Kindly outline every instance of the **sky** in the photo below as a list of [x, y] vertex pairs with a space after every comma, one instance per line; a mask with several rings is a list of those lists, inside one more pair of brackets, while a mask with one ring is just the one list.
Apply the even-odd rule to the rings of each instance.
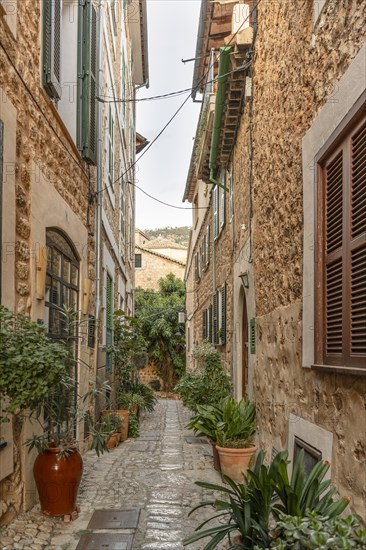
[[[192, 87], [194, 62], [183, 64], [180, 59], [194, 58], [199, 18], [200, 0], [147, 0], [147, 7], [149, 62], [149, 89], [144, 88], [138, 91], [137, 98], [150, 97]], [[200, 105], [190, 98], [177, 116], [161, 136], [138, 162], [136, 168], [136, 184], [152, 195], [166, 202], [183, 207], [191, 207], [190, 203], [182, 203]], [[166, 207], [150, 199], [137, 189], [136, 227], [140, 229], [151, 229], [169, 226], [176, 227], [192, 224], [192, 211]], [[189, 92], [178, 97], [137, 103], [137, 131], [151, 142], [161, 130], [189, 94]]]

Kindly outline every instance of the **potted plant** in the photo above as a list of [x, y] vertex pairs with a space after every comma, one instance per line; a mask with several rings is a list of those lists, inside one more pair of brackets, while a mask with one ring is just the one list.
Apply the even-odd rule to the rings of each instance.
[[[248, 469], [245, 483], [237, 483], [225, 475], [226, 486], [217, 485], [204, 482], [195, 482], [198, 486], [222, 494], [221, 498], [207, 499], [191, 510], [190, 514], [203, 507], [213, 507], [214, 513], [196, 529], [197, 532], [183, 541], [184, 547], [209, 536], [209, 541], [202, 549], [213, 550], [228, 536], [231, 549], [260, 549], [275, 548], [282, 550], [289, 548], [301, 550], [308, 548], [324, 548], [322, 546], [270, 545], [279, 537], [287, 536], [291, 542], [294, 534], [296, 541], [300, 540], [295, 531], [295, 524], [299, 524], [298, 519], [308, 516], [309, 512], [315, 513], [328, 520], [341, 514], [348, 505], [349, 499], [344, 498], [334, 499], [335, 489], [331, 487], [331, 480], [323, 481], [329, 469], [329, 462], [318, 462], [309, 474], [305, 474], [304, 451], [300, 452], [294, 464], [291, 480], [287, 474], [288, 452], [284, 451], [277, 454], [269, 466], [264, 463], [265, 453], [260, 451], [253, 469]], [[283, 514], [296, 518], [293, 522], [283, 522]], [[216, 519], [216, 525], [208, 528], [206, 525]], [[348, 546], [328, 546], [335, 549]], [[359, 533], [359, 541], [365, 534]], [[305, 533], [309, 534], [311, 529], [305, 529]]]
[[111, 435], [104, 425], [98, 425], [94, 423], [90, 410], [95, 398], [99, 395], [104, 393], [108, 387], [106, 383], [88, 392], [83, 396], [78, 395], [78, 384], [73, 375], [79, 362], [75, 355], [80, 317], [79, 313], [72, 308], [60, 308], [62, 332], [58, 346], [63, 350], [62, 356], [64, 368], [63, 373], [57, 385], [45, 392], [34, 408], [31, 415], [36, 418], [43, 431], [42, 435], [34, 435], [25, 442], [29, 450], [36, 449], [39, 453], [35, 461], [33, 470], [41, 506], [41, 510], [44, 514], [54, 516], [65, 516], [70, 515], [76, 510], [76, 500], [83, 469], [83, 461], [78, 450], [77, 431], [79, 423], [87, 423], [89, 432], [92, 442], [92, 447], [99, 455], [107, 450], [106, 438]]
[[217, 425], [215, 433], [216, 448], [220, 458], [220, 466], [222, 473], [237, 482], [241, 481], [248, 468], [250, 462], [258, 447], [252, 443], [252, 437], [256, 429], [256, 412], [254, 404], [243, 399], [238, 402], [234, 398], [230, 397], [223, 400], [221, 405], [222, 409], [222, 419]]
[[[69, 399], [76, 392], [76, 385], [74, 380], [65, 377], [43, 402], [37, 408], [32, 414], [43, 428], [43, 435], [34, 435], [25, 442], [30, 451], [34, 448], [39, 452], [34, 464], [33, 471], [39, 496], [42, 514], [53, 516], [64, 516], [71, 515], [76, 509], [76, 501], [83, 470], [83, 461], [78, 449], [78, 441], [76, 437], [77, 426], [79, 422], [83, 421], [87, 423], [92, 442], [91, 447], [99, 455], [108, 451], [107, 442], [114, 432], [114, 428], [103, 423], [99, 425], [94, 423], [91, 416], [87, 410], [82, 410]], [[84, 395], [80, 401], [84, 403], [106, 388], [104, 383], [102, 390], [93, 390]]]
[[108, 449], [112, 449], [116, 447], [120, 440], [120, 430], [124, 421], [117, 415], [112, 413], [113, 414], [108, 414], [104, 416], [103, 421], [102, 428], [102, 432], [110, 434], [106, 439], [107, 447]]

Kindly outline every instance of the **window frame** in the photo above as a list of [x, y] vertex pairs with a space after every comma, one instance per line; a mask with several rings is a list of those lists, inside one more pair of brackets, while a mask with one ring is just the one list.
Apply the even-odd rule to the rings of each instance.
[[[325, 344], [325, 325], [326, 319], [325, 304], [326, 292], [325, 271], [326, 267], [325, 254], [325, 230], [326, 216], [324, 215], [326, 194], [324, 184], [324, 170], [325, 164], [336, 157], [340, 150], [347, 150], [347, 156], [345, 160], [343, 181], [342, 234], [343, 241], [342, 248], [342, 289], [343, 313], [344, 315], [345, 293], [348, 292], [350, 297], [351, 271], [346, 254], [350, 253], [352, 246], [352, 238], [350, 234], [345, 236], [344, 215], [343, 208], [347, 209], [349, 218], [346, 224], [346, 228], [350, 229], [351, 195], [351, 151], [349, 146], [352, 137], [364, 123], [366, 118], [366, 94], [362, 94], [363, 101], [358, 101], [320, 150], [314, 159], [315, 173], [315, 202], [314, 245], [314, 301], [315, 311], [314, 350], [314, 362], [311, 367], [318, 370], [339, 372], [340, 373], [366, 376], [365, 355], [352, 356], [350, 349], [350, 319], [342, 322], [342, 359], [335, 355], [333, 359], [326, 355]], [[358, 239], [366, 238], [366, 234], [362, 234]], [[350, 318], [351, 310], [350, 306], [347, 310]], [[345, 194], [345, 183], [344, 177], [347, 177]]]

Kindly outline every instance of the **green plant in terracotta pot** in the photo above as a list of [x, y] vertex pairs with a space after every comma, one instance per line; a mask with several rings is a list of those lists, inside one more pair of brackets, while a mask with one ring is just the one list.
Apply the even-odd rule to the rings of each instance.
[[107, 438], [107, 448], [111, 449], [115, 448], [118, 444], [120, 440], [119, 433], [123, 423], [123, 420], [117, 415], [112, 413], [104, 416], [102, 422], [102, 432], [110, 434]]
[[220, 465], [222, 473], [237, 482], [241, 482], [247, 470], [251, 460], [257, 450], [257, 446], [252, 443], [252, 438], [256, 429], [256, 410], [254, 404], [243, 399], [237, 402], [232, 396], [223, 400], [221, 404], [222, 410], [222, 420], [217, 423], [215, 434], [216, 448], [220, 458]]
[[98, 455], [108, 450], [106, 440], [110, 433], [105, 431], [105, 427], [95, 423], [90, 411], [95, 399], [100, 395], [104, 394], [108, 386], [104, 383], [81, 396], [78, 392], [78, 384], [73, 375], [79, 362], [75, 353], [78, 336], [78, 327], [80, 323], [80, 313], [71, 308], [62, 308], [60, 312], [62, 328], [62, 338], [58, 345], [62, 347], [64, 352], [62, 357], [64, 368], [61, 378], [37, 403], [32, 412], [31, 417], [35, 418], [42, 429], [42, 435], [35, 434], [25, 442], [30, 450], [35, 449], [39, 452], [34, 464], [34, 474], [40, 500], [42, 512], [47, 515], [56, 516], [64, 516], [72, 514], [76, 508], [76, 500], [83, 469], [83, 461], [78, 449], [77, 431], [81, 424], [87, 424], [93, 448]]

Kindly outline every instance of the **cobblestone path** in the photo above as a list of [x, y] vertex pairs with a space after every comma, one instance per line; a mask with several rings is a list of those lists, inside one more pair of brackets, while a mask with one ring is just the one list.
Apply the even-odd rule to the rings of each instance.
[[[48, 518], [40, 514], [38, 506], [20, 516], [9, 526], [0, 532], [0, 549], [5, 550], [75, 550], [82, 535], [86, 533], [89, 521], [95, 509], [114, 508], [137, 508], [141, 510], [138, 529], [120, 531], [134, 534], [133, 550], [178, 550], [183, 548], [182, 539], [193, 532], [195, 528], [204, 518], [203, 512], [198, 512], [193, 517], [187, 518], [190, 509], [204, 497], [203, 490], [193, 484], [197, 480], [220, 483], [220, 476], [213, 468], [210, 446], [192, 439], [192, 433], [184, 428], [190, 416], [178, 400], [160, 400], [154, 412], [143, 416], [140, 426], [140, 438], [133, 440], [128, 440], [112, 451], [99, 457], [90, 451], [84, 455], [84, 475], [79, 493], [80, 517], [75, 521], [66, 525], [60, 519]], [[203, 548], [202, 542], [188, 548], [196, 550]]]

